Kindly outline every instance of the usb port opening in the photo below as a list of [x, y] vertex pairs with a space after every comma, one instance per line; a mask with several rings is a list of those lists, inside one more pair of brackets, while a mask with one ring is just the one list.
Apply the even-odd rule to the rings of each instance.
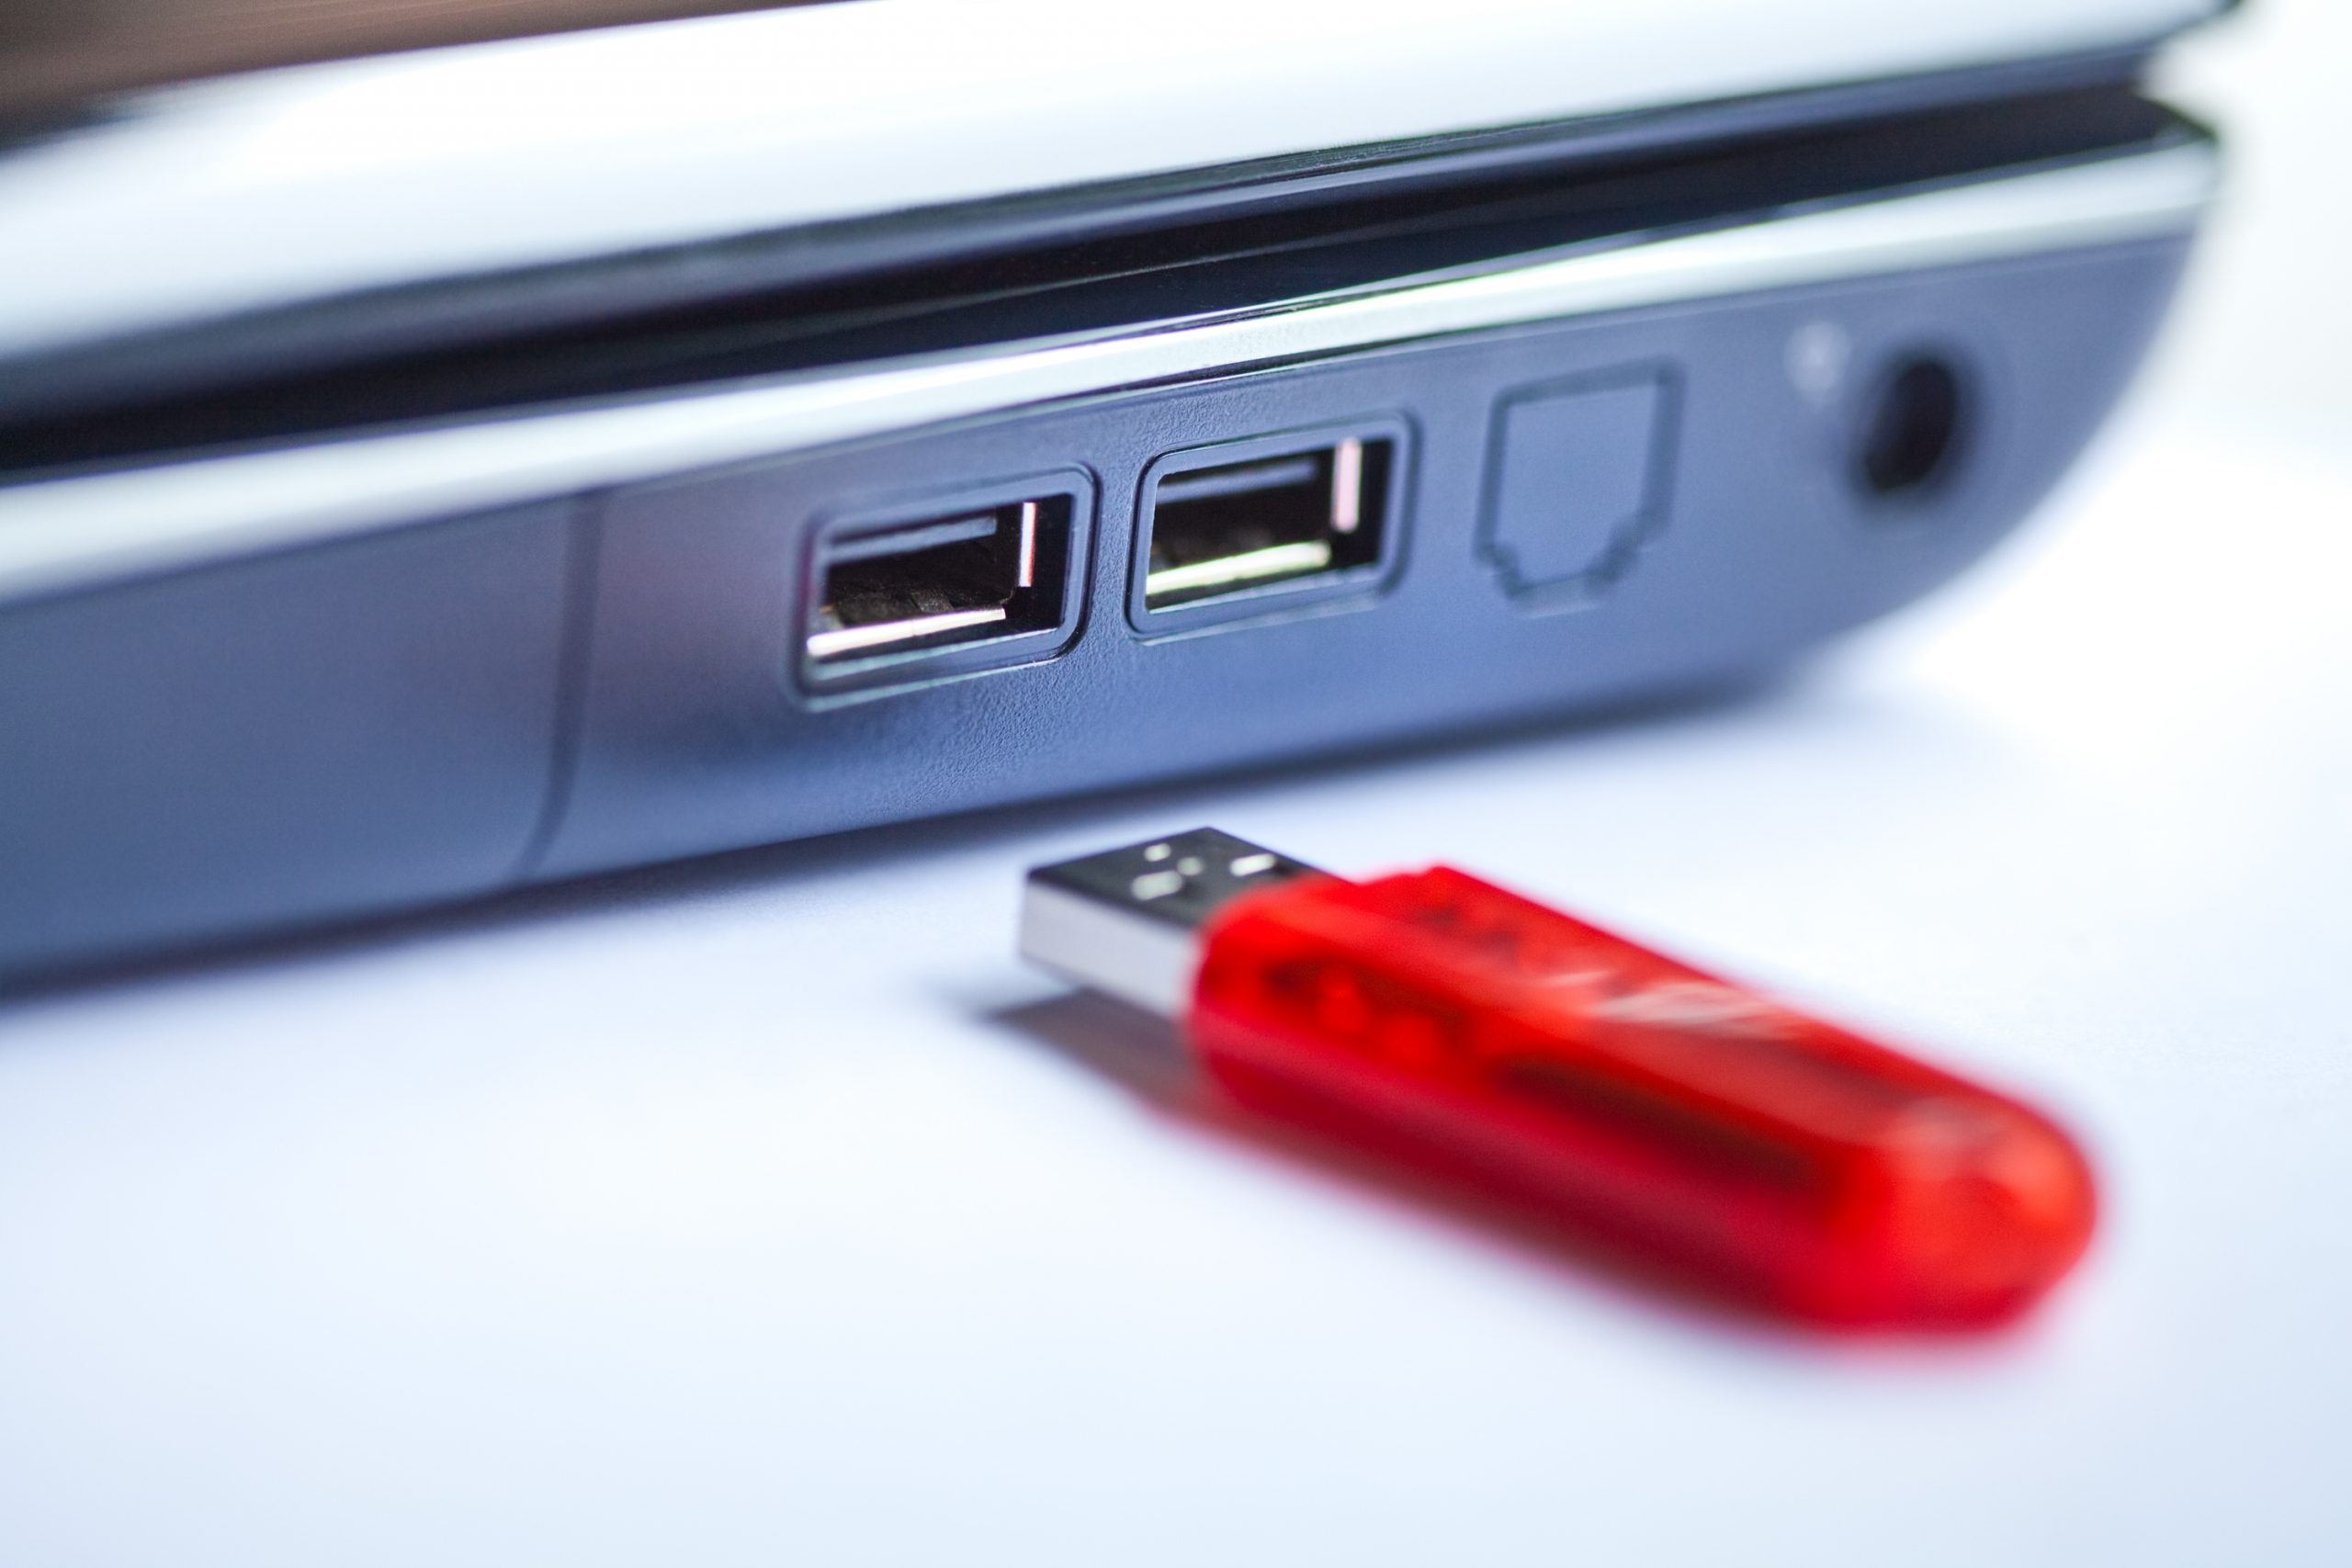
[[[1150, 617], [1155, 630], [1167, 612], [1228, 604], [1249, 613], [1259, 598], [1356, 587], [1379, 575], [1392, 546], [1392, 474], [1398, 443], [1393, 435], [1351, 434], [1316, 444], [1251, 442], [1211, 453], [1178, 454], [1156, 466], [1148, 486], [1138, 624]], [[1172, 616], [1172, 623], [1221, 617], [1208, 614]]]
[[838, 528], [820, 538], [815, 553], [802, 643], [803, 673], [818, 685], [853, 683], [877, 675], [892, 678], [910, 661], [947, 670], [983, 667], [1041, 654], [1075, 625], [1074, 494], [1049, 492], [978, 507], [947, 509], [910, 521]]

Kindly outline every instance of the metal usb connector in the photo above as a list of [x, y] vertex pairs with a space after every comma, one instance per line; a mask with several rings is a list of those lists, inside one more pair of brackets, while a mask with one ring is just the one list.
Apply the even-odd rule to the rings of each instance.
[[1020, 922], [1020, 952], [1029, 961], [1087, 987], [1166, 1016], [1180, 1016], [1188, 1003], [1198, 962], [1200, 925], [1235, 897], [1317, 874], [1313, 867], [1216, 829], [1203, 828], [1032, 870], [1025, 883]]
[[1162, 469], [1152, 483], [1140, 600], [1146, 615], [1260, 590], [1350, 576], [1382, 560], [1388, 520], [1388, 485], [1395, 444], [1391, 439], [1348, 435], [1323, 445], [1205, 466], [1191, 458]]
[[814, 689], [829, 690], [991, 666], [1036, 657], [1076, 628], [1083, 510], [1075, 489], [973, 496], [961, 509], [858, 521], [822, 531], [814, 541], [799, 639], [801, 679]]

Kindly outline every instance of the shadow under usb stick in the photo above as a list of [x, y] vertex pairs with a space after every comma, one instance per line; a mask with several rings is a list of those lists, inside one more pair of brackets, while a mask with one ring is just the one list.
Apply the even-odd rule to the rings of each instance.
[[1788, 1344], [1825, 1345], [1838, 1341], [1802, 1329], [1550, 1214], [1250, 1111], [1227, 1100], [1196, 1067], [1175, 1026], [1152, 1014], [1091, 992], [1074, 992], [981, 1015], [1024, 1041], [1046, 1045], [1125, 1088], [1155, 1111], [1232, 1148], [1323, 1179], [1375, 1201], [1393, 1204], [1500, 1245], [1587, 1289], [1598, 1288], [1631, 1308], [1663, 1313], [1695, 1325]]

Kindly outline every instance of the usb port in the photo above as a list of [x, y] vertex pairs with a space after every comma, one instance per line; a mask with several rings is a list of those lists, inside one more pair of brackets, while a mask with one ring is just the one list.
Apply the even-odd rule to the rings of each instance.
[[1073, 525], [1079, 497], [1063, 492], [1034, 495], [885, 525], [840, 527], [820, 537], [814, 555], [802, 647], [803, 675], [816, 685], [863, 683], [876, 674], [895, 680], [902, 666], [917, 661], [944, 672], [1019, 660], [1046, 652], [1076, 622]]
[[1351, 434], [1303, 447], [1295, 438], [1175, 455], [1156, 464], [1147, 489], [1137, 625], [1151, 617], [1152, 626], [1220, 617], [1216, 612], [1159, 619], [1168, 611], [1229, 604], [1249, 614], [1261, 597], [1357, 587], [1378, 576], [1391, 547], [1392, 474], [1397, 443], [1393, 435]]

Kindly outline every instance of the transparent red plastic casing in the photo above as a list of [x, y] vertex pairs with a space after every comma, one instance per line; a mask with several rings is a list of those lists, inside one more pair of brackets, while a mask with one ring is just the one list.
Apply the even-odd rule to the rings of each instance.
[[1190, 1025], [1206, 1069], [1226, 1092], [1250, 1110], [1466, 1180], [1706, 1288], [1774, 1313], [1851, 1326], [1974, 1326], [2008, 1320], [2045, 1292], [2086, 1250], [2096, 1215], [2087, 1164], [2064, 1133], [2022, 1104], [1456, 871], [1442, 867], [1363, 884], [1314, 876], [1238, 898], [1208, 921]]

